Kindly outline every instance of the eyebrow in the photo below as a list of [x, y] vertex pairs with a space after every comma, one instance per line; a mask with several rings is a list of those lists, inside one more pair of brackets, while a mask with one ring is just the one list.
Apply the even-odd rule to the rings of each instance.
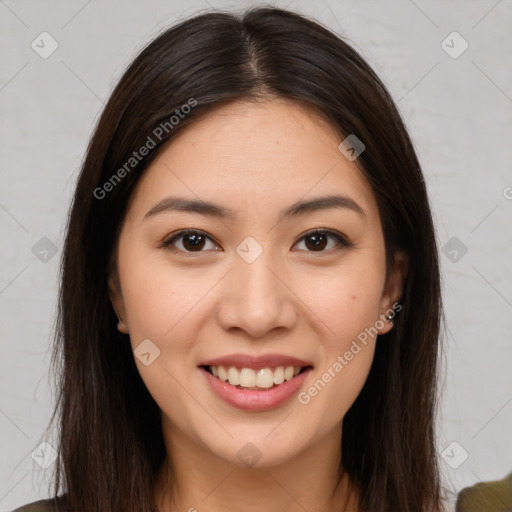
[[[171, 196], [163, 199], [150, 209], [145, 215], [143, 220], [164, 212], [177, 211], [189, 213], [195, 213], [214, 218], [228, 219], [232, 219], [236, 217], [236, 211], [207, 201], [176, 196]], [[292, 217], [323, 210], [335, 208], [347, 209], [355, 212], [362, 216], [366, 215], [361, 206], [355, 201], [348, 197], [337, 195], [329, 195], [306, 200], [299, 201], [280, 211], [279, 216], [279, 220]]]

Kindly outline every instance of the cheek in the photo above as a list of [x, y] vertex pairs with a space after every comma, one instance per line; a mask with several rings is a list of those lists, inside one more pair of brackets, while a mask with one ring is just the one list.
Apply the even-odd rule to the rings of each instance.
[[[205, 320], [213, 315], [208, 298], [208, 294], [220, 277], [210, 270], [174, 268], [164, 260], [155, 261], [146, 256], [146, 264], [140, 264], [141, 260], [134, 251], [132, 259], [127, 259], [122, 279], [126, 310], [129, 326], [129, 336], [137, 367], [143, 381], [160, 408], [168, 412], [185, 410], [187, 396], [182, 387], [190, 377], [190, 369], [195, 367], [197, 359], [196, 343]], [[144, 365], [145, 361], [137, 357], [147, 339], [151, 340], [149, 347], [157, 356], [150, 365]]]
[[[377, 301], [373, 295], [363, 294], [359, 288], [347, 287], [335, 294], [333, 290], [329, 294], [329, 304], [325, 306], [323, 320], [330, 330], [324, 332], [321, 362], [305, 390], [297, 397], [300, 407], [304, 407], [307, 413], [301, 416], [304, 420], [304, 429], [317, 429], [318, 434], [324, 434], [341, 421], [358, 396], [368, 377], [374, 356], [377, 337], [372, 327], [375, 323], [375, 313]], [[318, 417], [322, 418], [321, 425], [316, 424]]]
[[342, 395], [350, 394], [351, 388], [360, 388], [365, 379], [372, 361], [376, 337], [375, 327], [379, 302], [379, 295], [359, 286], [357, 279], [342, 282], [338, 287], [331, 285], [319, 299], [318, 311], [321, 311], [322, 319], [326, 327], [323, 339], [324, 356], [321, 370], [331, 374], [325, 376], [325, 381], [341, 385], [343, 389]]
[[138, 258], [135, 252], [130, 257], [126, 259], [122, 277], [124, 302], [131, 335], [134, 343], [139, 339], [149, 338], [162, 341], [172, 335], [172, 331], [182, 327], [183, 321], [192, 310], [200, 303], [201, 299], [214, 284], [212, 275], [201, 271], [191, 271], [173, 267], [163, 259], [152, 258], [142, 254]]
[[[374, 340], [364, 344], [356, 341], [354, 345], [350, 342], [330, 358], [328, 364], [319, 369], [317, 373], [303, 392], [299, 393], [297, 399], [305, 414], [300, 415], [304, 422], [303, 426], [304, 430], [316, 429], [318, 434], [323, 435], [342, 421], [345, 415], [357, 398], [367, 379], [371, 366], [374, 354], [375, 345]], [[318, 426], [318, 418], [322, 419]]]
[[306, 422], [312, 421], [310, 426], [314, 429], [313, 418], [322, 417], [322, 428], [327, 430], [340, 421], [356, 399], [368, 377], [374, 355], [376, 339], [375, 323], [379, 318], [380, 295], [383, 282], [382, 267], [376, 259], [370, 259], [358, 265], [349, 265], [330, 273], [329, 278], [315, 279], [321, 286], [313, 286], [314, 280], [309, 283], [308, 305], [322, 321], [323, 329], [323, 351], [320, 364], [304, 393], [298, 397], [298, 403], [309, 411], [304, 417]]
[[310, 308], [322, 321], [326, 336], [339, 350], [343, 349], [343, 344], [374, 324], [379, 317], [381, 294], [383, 283], [383, 270], [376, 259], [370, 259], [366, 261], [360, 261], [356, 264], [348, 265], [335, 269], [330, 269], [324, 273], [317, 273], [306, 281], [302, 281], [299, 293]]
[[[191, 398], [182, 388], [188, 381], [195, 354], [194, 344], [200, 324], [197, 320], [197, 314], [202, 311], [203, 303], [201, 299], [213, 285], [212, 279], [193, 272], [186, 272], [173, 269], [160, 262], [143, 265], [127, 265], [123, 283], [123, 291], [129, 327], [130, 341], [139, 373], [148, 390], [161, 409], [173, 417], [188, 408], [187, 400]], [[150, 365], [146, 365], [144, 359], [136, 356], [149, 338]]]

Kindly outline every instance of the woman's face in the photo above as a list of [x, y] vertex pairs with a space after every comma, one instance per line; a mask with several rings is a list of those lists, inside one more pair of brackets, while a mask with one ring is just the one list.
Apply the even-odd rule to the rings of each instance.
[[327, 123], [296, 103], [274, 100], [263, 103], [237, 103], [217, 110], [188, 127], [151, 164], [137, 186], [120, 234], [117, 259], [120, 288], [111, 280], [111, 297], [122, 323], [118, 329], [129, 334], [139, 374], [161, 410], [166, 444], [176, 450], [188, 443], [202, 451], [204, 457], [220, 458], [242, 466], [250, 460], [261, 467], [285, 462], [330, 438], [339, 443], [342, 419], [358, 395], [368, 375], [373, 358], [377, 331], [382, 334], [393, 327], [383, 319], [400, 297], [405, 261], [385, 280], [385, 246], [375, 195], [356, 167], [338, 149], [341, 140]]

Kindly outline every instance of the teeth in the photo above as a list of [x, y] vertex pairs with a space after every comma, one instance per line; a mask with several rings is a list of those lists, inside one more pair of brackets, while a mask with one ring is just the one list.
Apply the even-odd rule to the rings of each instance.
[[268, 389], [274, 385], [273, 379], [274, 375], [271, 369], [267, 368], [256, 371], [256, 386], [262, 388]]
[[[256, 384], [256, 374], [253, 369], [246, 368], [242, 368], [239, 373], [236, 368], [232, 367], [229, 369], [239, 376], [239, 380], [238, 384], [243, 387], [254, 387]], [[230, 384], [237, 385], [233, 384], [230, 380]]]
[[228, 379], [228, 375], [226, 371], [223, 366], [219, 366], [218, 369], [218, 377], [220, 380], [225, 381]]
[[276, 368], [274, 372], [273, 379], [274, 384], [278, 385], [283, 383], [285, 379], [285, 374], [283, 366]]
[[241, 376], [235, 367], [230, 367], [227, 373], [227, 378], [230, 384], [234, 385], [238, 385], [240, 384]]
[[301, 367], [288, 366], [286, 367], [281, 366], [273, 369], [267, 367], [259, 370], [254, 370], [250, 368], [242, 368], [218, 366], [210, 366], [210, 372], [224, 382], [228, 381], [230, 385], [246, 388], [258, 388], [267, 389], [277, 385], [281, 384], [285, 381], [289, 381], [301, 371]]

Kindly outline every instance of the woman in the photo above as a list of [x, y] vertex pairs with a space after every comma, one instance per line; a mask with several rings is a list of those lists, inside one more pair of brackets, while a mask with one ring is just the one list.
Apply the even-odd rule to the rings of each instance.
[[60, 444], [53, 500], [38, 502], [33, 510], [105, 512], [203, 510], [281, 511], [410, 512], [443, 510], [434, 425], [436, 406], [441, 297], [436, 243], [426, 188], [415, 150], [390, 95], [367, 63], [343, 40], [320, 25], [293, 12], [272, 8], [254, 8], [240, 16], [220, 12], [203, 14], [184, 21], [161, 34], [136, 57], [115, 88], [91, 139], [71, 208], [63, 257], [58, 330], [53, 360], [61, 376], [59, 400], [52, 419], [59, 418]]

